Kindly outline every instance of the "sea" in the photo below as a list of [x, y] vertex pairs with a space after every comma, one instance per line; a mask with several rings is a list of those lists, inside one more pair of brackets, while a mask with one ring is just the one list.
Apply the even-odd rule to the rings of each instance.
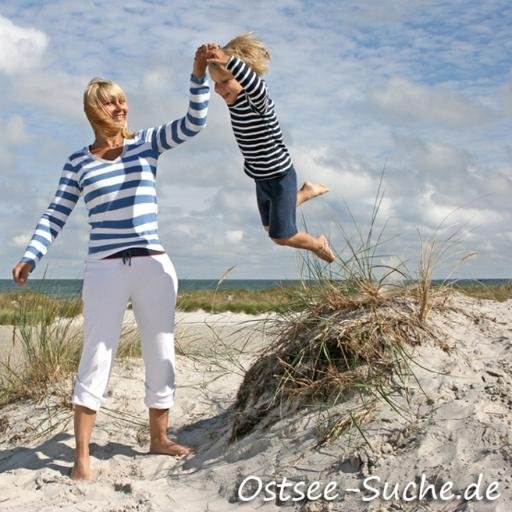
[[[188, 291], [221, 290], [242, 290], [255, 291], [284, 286], [294, 286], [304, 282], [299, 280], [247, 279], [226, 279], [221, 282], [215, 279], [180, 279], [178, 286], [180, 291]], [[24, 287], [15, 284], [11, 279], [0, 279], [0, 293], [27, 291], [40, 292], [57, 299], [70, 299], [80, 297], [82, 288], [83, 280], [79, 279], [30, 279]], [[456, 282], [461, 285], [480, 284], [487, 286], [497, 286], [512, 283], [512, 279], [457, 279]], [[446, 282], [442, 280], [433, 280], [434, 284]]]

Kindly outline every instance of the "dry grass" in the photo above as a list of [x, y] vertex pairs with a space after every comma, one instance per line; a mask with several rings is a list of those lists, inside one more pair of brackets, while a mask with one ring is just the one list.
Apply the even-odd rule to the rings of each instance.
[[[74, 317], [81, 311], [81, 301], [77, 299], [61, 301], [49, 298], [43, 294], [21, 293], [10, 294], [10, 302], [16, 300], [16, 308], [12, 316], [13, 334], [13, 345], [9, 355], [5, 361], [0, 361], [0, 407], [21, 399], [31, 399], [39, 401], [51, 394], [59, 394], [62, 404], [66, 409], [70, 406], [69, 401], [71, 380], [66, 378], [77, 372], [82, 346], [82, 325], [74, 321]], [[132, 357], [140, 357], [140, 346], [138, 333], [135, 327], [122, 329], [117, 358]]]
[[55, 301], [41, 294], [18, 294], [13, 324], [14, 337], [13, 342], [13, 350], [7, 360], [0, 363], [0, 406], [16, 400], [30, 398], [38, 400], [44, 397], [51, 388], [55, 388], [71, 373], [76, 370], [80, 354], [81, 342], [80, 331], [73, 322], [73, 318], [76, 313], [76, 301]]
[[203, 310], [208, 312], [217, 313], [228, 311], [237, 313], [258, 314], [275, 311], [285, 311], [296, 306], [292, 303], [295, 294], [292, 286], [278, 286], [261, 290], [233, 289], [223, 289], [219, 287], [215, 290], [182, 291], [178, 293], [177, 307], [182, 311], [192, 311]]
[[456, 290], [469, 296], [481, 299], [494, 300], [501, 302], [512, 299], [512, 281], [504, 284], [490, 286], [480, 282], [476, 282], [472, 284], [461, 284], [456, 282], [450, 285], [452, 289]]
[[407, 287], [382, 295], [375, 296], [373, 287], [369, 293], [363, 288], [358, 295], [348, 296], [340, 289], [336, 295], [336, 285], [330, 284], [320, 290], [306, 290], [308, 307], [303, 312], [280, 317], [275, 325], [277, 341], [259, 355], [256, 362], [246, 374], [237, 396], [235, 420], [232, 432], [232, 441], [247, 434], [259, 423], [266, 425], [278, 419], [277, 410], [282, 414], [304, 407], [327, 403], [334, 404], [358, 394], [367, 396], [367, 406], [356, 416], [341, 418], [338, 425], [328, 429], [326, 436], [331, 440], [333, 431], [341, 432], [343, 423], [352, 424], [359, 418], [365, 418], [372, 407], [373, 399], [385, 397], [387, 384], [398, 376], [404, 381], [411, 372], [411, 348], [434, 336], [422, 317], [422, 304], [415, 287]]
[[[359, 399], [360, 407], [319, 425], [320, 436], [319, 444], [333, 440], [348, 428], [356, 427], [364, 437], [361, 423], [370, 416], [379, 400], [390, 406], [406, 418], [413, 411], [400, 410], [391, 397], [396, 391], [408, 401], [410, 381], [414, 378], [414, 347], [429, 339], [435, 342], [436, 337], [429, 327], [428, 316], [433, 308], [443, 308], [451, 289], [446, 286], [432, 286], [433, 271], [439, 263], [451, 254], [451, 250], [457, 242], [457, 231], [441, 240], [438, 231], [428, 243], [421, 242], [419, 264], [415, 275], [411, 275], [405, 264], [383, 265], [386, 222], [377, 230], [377, 218], [383, 195], [381, 181], [370, 217], [369, 228], [364, 234], [356, 225], [355, 241], [339, 226], [345, 242], [344, 254], [337, 254], [336, 261], [326, 273], [317, 261], [303, 260], [306, 275], [317, 280], [318, 286], [302, 285], [292, 302], [300, 305], [298, 314], [290, 311], [278, 316], [274, 326], [277, 341], [260, 353], [246, 375], [237, 395], [231, 442], [249, 433], [257, 426], [265, 428], [284, 416], [301, 409], [319, 410], [345, 402], [354, 397]], [[463, 256], [458, 263], [462, 263], [469, 256]]]
[[[78, 315], [82, 312], [82, 303], [79, 298], [63, 300], [59, 299], [54, 299], [42, 293], [27, 291], [0, 293], [0, 325], [12, 325], [20, 322], [34, 324], [43, 320], [50, 323], [58, 318], [72, 318]], [[24, 316], [20, 319], [20, 306], [24, 311]], [[32, 309], [25, 307], [27, 305], [31, 305]]]
[[123, 327], [120, 337], [120, 341], [117, 352], [116, 357], [117, 359], [121, 359], [131, 357], [141, 357], [141, 349], [140, 338], [136, 325], [131, 326]]

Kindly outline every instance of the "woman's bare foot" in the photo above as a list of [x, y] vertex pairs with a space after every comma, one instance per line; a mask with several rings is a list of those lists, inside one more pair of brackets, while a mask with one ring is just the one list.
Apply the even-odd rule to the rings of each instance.
[[71, 472], [71, 479], [76, 480], [92, 480], [92, 472], [90, 466], [89, 458], [86, 459], [82, 458], [75, 458], [74, 465]]
[[173, 442], [168, 439], [164, 440], [158, 441], [151, 441], [149, 453], [152, 454], [162, 454], [174, 456], [179, 457], [183, 457], [195, 452], [194, 448], [187, 447]]
[[324, 235], [319, 235], [316, 239], [318, 243], [318, 247], [313, 251], [318, 257], [327, 262], [331, 263], [335, 260], [335, 256], [333, 252], [330, 247], [329, 243], [327, 239]]
[[327, 186], [318, 183], [304, 182], [304, 183], [297, 193], [297, 206], [313, 198], [326, 193], [330, 190]]

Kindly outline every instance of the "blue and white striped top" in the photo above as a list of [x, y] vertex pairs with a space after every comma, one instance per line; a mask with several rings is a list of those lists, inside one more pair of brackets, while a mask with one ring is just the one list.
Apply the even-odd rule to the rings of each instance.
[[243, 88], [234, 103], [229, 106], [232, 126], [236, 141], [244, 157], [244, 170], [246, 174], [257, 180], [264, 180], [278, 177], [286, 173], [292, 166], [291, 159], [282, 138], [282, 133], [276, 117], [274, 105], [268, 94], [265, 82], [250, 68], [241, 60], [232, 55], [226, 66]]
[[81, 195], [87, 207], [90, 227], [88, 259], [101, 259], [120, 250], [135, 247], [142, 247], [159, 251], [164, 251], [159, 240], [157, 218], [157, 201], [155, 185], [158, 158], [166, 150], [171, 149], [197, 134], [206, 124], [207, 113], [210, 91], [207, 78], [198, 80], [192, 74], [188, 110], [185, 116], [171, 122], [137, 132], [133, 139], [125, 139], [122, 153], [115, 160], [105, 160], [93, 154], [85, 147], [69, 156], [64, 166], [56, 193], [48, 208], [42, 215], [21, 261], [32, 263], [33, 269], [62, 229]]

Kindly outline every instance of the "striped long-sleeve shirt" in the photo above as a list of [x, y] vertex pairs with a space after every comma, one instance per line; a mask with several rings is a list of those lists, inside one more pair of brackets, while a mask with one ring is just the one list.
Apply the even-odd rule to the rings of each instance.
[[33, 269], [63, 228], [78, 200], [82, 195], [87, 208], [90, 228], [88, 259], [100, 259], [124, 249], [135, 247], [142, 247], [160, 251], [164, 250], [159, 240], [157, 218], [157, 201], [155, 185], [158, 158], [165, 151], [173, 148], [197, 134], [206, 124], [207, 113], [210, 90], [206, 77], [198, 81], [192, 74], [188, 110], [185, 116], [165, 124], [136, 132], [134, 139], [125, 139], [121, 155], [113, 160], [105, 160], [93, 154], [85, 147], [70, 155], [63, 168], [57, 190], [48, 208], [41, 216], [21, 261], [32, 263]]
[[232, 126], [235, 138], [244, 158], [244, 172], [256, 180], [263, 180], [275, 178], [284, 174], [289, 170], [292, 164], [288, 151], [283, 141], [282, 134], [276, 115], [273, 102], [269, 96], [265, 82], [250, 68], [241, 60], [233, 56], [229, 60], [226, 66], [243, 88], [236, 100], [229, 108]]

